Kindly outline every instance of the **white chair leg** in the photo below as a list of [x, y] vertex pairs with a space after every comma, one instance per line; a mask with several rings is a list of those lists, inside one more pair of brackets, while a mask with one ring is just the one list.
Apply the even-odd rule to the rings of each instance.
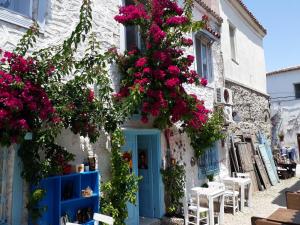
[[236, 198], [237, 197], [233, 196], [233, 215], [235, 215], [236, 207]]
[[197, 211], [196, 220], [196, 224], [199, 225], [200, 223], [200, 213], [201, 212]]

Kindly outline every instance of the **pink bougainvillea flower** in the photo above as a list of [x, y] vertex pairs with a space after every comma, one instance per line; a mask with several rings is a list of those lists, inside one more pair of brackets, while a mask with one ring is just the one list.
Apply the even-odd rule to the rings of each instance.
[[172, 75], [178, 75], [180, 72], [180, 70], [178, 66], [173, 65], [168, 67], [168, 72]]
[[134, 77], [137, 78], [141, 78], [142, 77], [142, 73], [140, 72], [136, 72], [138, 73], [134, 73]]
[[19, 127], [26, 130], [30, 128], [29, 127], [25, 119], [21, 119], [18, 121], [18, 125], [21, 126]]
[[142, 122], [146, 124], [146, 122], [147, 124], [149, 120], [147, 116], [147, 115], [142, 115], [141, 120]]
[[146, 57], [141, 57], [143, 58], [140, 58], [136, 61], [135, 66], [138, 67], [144, 67], [147, 63], [148, 61]]
[[94, 91], [93, 90], [89, 90], [88, 98], [88, 102], [91, 102], [89, 103], [93, 102], [94, 98], [95, 98]]
[[137, 5], [131, 5], [120, 7], [119, 11], [119, 15], [115, 16], [115, 20], [120, 23], [124, 23], [122, 24], [133, 22], [134, 20], [143, 19], [148, 19], [149, 17], [146, 12], [144, 6], [141, 4]]
[[133, 55], [137, 54], [138, 50], [137, 52], [137, 49], [132, 49], [134, 50], [128, 51], [128, 55]]
[[5, 51], [3, 56], [8, 59], [11, 59], [12, 58], [14, 54], [10, 52], [6, 51]]
[[150, 28], [149, 33], [152, 38], [153, 39], [155, 43], [159, 43], [166, 37], [166, 33], [163, 31], [161, 29], [157, 24], [153, 23]]
[[185, 24], [190, 21], [189, 20], [187, 17], [183, 16], [173, 16], [175, 17], [171, 17], [166, 20], [166, 24], [171, 25], [169, 26], [181, 25]]
[[145, 73], [150, 74], [151, 72], [151, 68], [147, 67], [143, 69], [143, 73]]
[[188, 54], [187, 59], [190, 63], [193, 63], [195, 58], [194, 56], [190, 55], [189, 56]]
[[207, 79], [203, 78], [201, 80], [201, 85], [206, 86], [207, 86], [208, 82]]
[[165, 71], [161, 70], [155, 70], [153, 73], [155, 78], [160, 80], [164, 80], [164, 79], [166, 75]]
[[179, 85], [180, 81], [178, 78], [173, 78], [169, 79], [165, 81], [165, 85], [169, 88], [172, 88], [178, 85]]
[[193, 40], [189, 38], [182, 38], [182, 44], [185, 46], [192, 46], [193, 44]]
[[0, 120], [2, 120], [6, 118], [9, 114], [6, 110], [2, 109], [0, 109]]

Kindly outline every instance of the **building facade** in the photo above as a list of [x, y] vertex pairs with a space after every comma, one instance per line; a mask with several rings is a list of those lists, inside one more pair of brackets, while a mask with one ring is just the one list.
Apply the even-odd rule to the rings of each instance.
[[228, 101], [225, 113], [226, 118], [229, 122], [229, 132], [235, 134], [254, 133], [261, 129], [269, 138], [270, 136], [269, 104], [266, 86], [266, 80], [265, 76], [266, 72], [263, 43], [263, 39], [266, 34], [266, 30], [240, 0], [220, 0], [220, 13], [223, 20], [221, 35], [221, 44], [224, 66], [225, 87], [229, 89], [227, 93], [220, 93], [223, 95], [228, 95]]
[[[66, 1], [28, 0], [24, 1], [16, 0], [0, 0], [0, 48], [7, 50], [11, 50], [15, 47], [19, 40], [33, 22], [33, 20], [37, 20], [41, 28], [41, 34], [34, 48], [39, 49], [60, 43], [69, 36], [78, 21], [79, 10], [82, 0]], [[166, 159], [167, 149], [166, 139], [163, 132], [154, 128], [151, 123], [145, 125], [140, 122], [137, 114], [123, 126], [127, 144], [123, 147], [124, 151], [131, 151], [133, 160], [133, 170], [138, 174], [148, 178], [140, 184], [137, 206], [129, 206], [129, 216], [127, 224], [134, 225], [139, 224], [139, 216], [144, 216], [152, 218], [161, 218], [164, 213], [164, 197], [162, 180], [160, 170]], [[214, 109], [214, 96], [216, 87], [222, 85], [223, 64], [221, 54], [221, 48], [219, 35], [222, 20], [218, 13], [218, 1], [206, 1], [196, 0], [194, 11], [194, 19], [199, 20], [206, 14], [209, 18], [209, 29], [199, 31], [189, 35], [197, 45], [188, 49], [188, 53], [196, 55], [196, 60], [193, 66], [198, 73], [203, 74], [208, 79], [209, 83], [207, 87], [185, 86], [188, 92], [196, 94], [199, 98], [204, 100], [207, 108]], [[12, 146], [7, 150], [3, 151], [2, 160], [3, 167], [8, 168], [0, 174], [6, 178], [3, 184], [6, 188], [2, 190], [1, 220], [5, 223], [14, 225], [27, 224], [28, 219], [26, 211], [27, 194], [29, 189], [27, 184], [23, 181], [20, 175], [22, 168], [17, 152], [18, 146]], [[130, 4], [130, 1], [103, 0], [105, 1], [93, 1], [93, 31], [96, 35], [104, 51], [115, 45], [120, 52], [124, 51], [128, 46], [132, 33], [126, 32], [126, 28], [116, 22], [113, 17], [117, 14], [120, 5]], [[97, 158], [97, 164], [101, 174], [101, 180], [105, 182], [110, 176], [110, 160], [109, 141], [104, 134], [96, 144], [90, 144], [88, 139], [73, 134], [68, 130], [63, 130], [61, 135], [57, 139], [57, 143], [76, 155], [74, 165], [81, 163], [87, 156], [92, 155]], [[170, 143], [171, 153], [175, 160], [185, 166], [187, 177], [187, 188], [204, 183], [206, 177], [198, 174], [202, 174], [194, 157], [194, 153], [187, 136], [179, 132], [175, 125], [171, 131]], [[139, 153], [140, 149], [145, 150], [149, 160], [149, 168], [148, 172], [139, 171], [138, 167]], [[110, 67], [112, 83], [116, 91], [118, 90], [120, 77], [114, 65]], [[219, 166], [214, 166], [214, 171], [217, 172]], [[210, 157], [216, 157], [218, 153], [214, 153]], [[216, 147], [211, 152], [219, 151]], [[219, 164], [215, 158], [214, 164]], [[149, 186], [153, 188], [144, 188]]]
[[272, 131], [272, 141], [273, 147], [278, 149], [279, 147], [280, 140], [279, 136], [283, 136], [284, 147], [288, 147], [295, 148], [297, 157], [299, 160], [300, 142], [300, 67], [296, 66], [275, 71], [267, 73], [267, 89], [270, 96], [271, 109]]
[[[203, 99], [207, 108], [213, 110], [215, 105], [222, 104], [229, 107], [231, 117], [228, 119], [230, 131], [235, 132], [245, 132], [262, 129], [267, 132], [269, 128], [268, 113], [268, 99], [266, 88], [263, 41], [266, 31], [239, 0], [195, 0], [193, 15], [195, 20], [201, 20], [203, 15], [207, 15], [209, 19], [208, 28], [187, 35], [194, 40], [194, 46], [187, 49], [187, 53], [194, 55], [196, 60], [192, 66], [199, 74], [208, 79], [208, 85], [204, 87], [186, 85], [185, 89]], [[160, 170], [165, 164], [168, 147], [164, 132], [153, 128], [151, 121], [147, 124], [140, 123], [139, 115], [135, 115], [123, 126], [126, 142], [122, 150], [131, 152], [134, 172], [147, 178], [142, 181], [139, 187], [138, 200], [136, 206], [129, 206], [129, 216], [127, 224], [138, 225], [140, 215], [154, 220], [162, 217], [165, 211], [164, 200], [164, 191]], [[69, 36], [78, 21], [81, 0], [63, 1], [37, 0], [0, 0], [0, 48], [7, 50], [13, 49], [34, 20], [38, 21], [41, 27], [41, 33], [35, 48], [39, 49], [60, 43]], [[185, 167], [187, 189], [207, 183], [207, 175], [224, 176], [230, 173], [228, 162], [227, 147], [218, 142], [210, 150], [207, 158], [210, 163], [206, 163], [204, 168], [195, 158], [189, 139], [186, 134], [179, 131], [178, 126], [170, 128], [170, 153], [174, 159]], [[4, 178], [6, 189], [2, 188], [0, 212], [1, 219], [9, 224], [15, 225], [26, 224], [28, 220], [25, 206], [27, 201], [28, 185], [23, 182], [20, 176], [21, 168], [20, 160], [17, 155], [17, 146], [13, 146], [9, 149], [1, 152], [2, 166], [8, 169], [0, 174]], [[118, 11], [120, 5], [130, 4], [130, 0], [102, 0], [93, 2], [93, 30], [104, 51], [114, 46], [121, 52], [127, 49], [132, 42], [137, 41], [137, 32], [128, 32], [127, 28], [117, 23], [114, 18]], [[63, 130], [61, 135], [57, 139], [57, 143], [76, 155], [73, 165], [82, 163], [87, 156], [95, 156], [102, 181], [107, 181], [110, 176], [110, 148], [108, 138], [103, 134], [96, 144], [90, 144], [88, 139], [74, 134], [68, 130]], [[117, 92], [119, 86], [120, 77], [115, 66], [111, 64], [110, 73], [113, 86]], [[146, 172], [139, 169], [139, 157], [142, 150], [147, 155], [149, 168]], [[219, 91], [224, 98], [224, 92], [226, 88], [232, 91], [229, 102], [217, 99]], [[231, 118], [235, 112], [238, 114]]]

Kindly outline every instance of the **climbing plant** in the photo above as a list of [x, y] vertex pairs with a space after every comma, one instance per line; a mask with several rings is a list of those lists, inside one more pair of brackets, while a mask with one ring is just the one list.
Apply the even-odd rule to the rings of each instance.
[[206, 22], [206, 20], [193, 22], [191, 17], [192, 1], [186, 1], [186, 6], [184, 10], [178, 5], [176, 1], [168, 0], [164, 0], [142, 1], [136, 0], [134, 4], [121, 7], [118, 15], [114, 17], [116, 21], [126, 26], [137, 26], [139, 27], [142, 46], [136, 46], [129, 49], [123, 54], [116, 54], [116, 60], [122, 77], [120, 90], [115, 97], [118, 103], [121, 104], [129, 99], [137, 99], [136, 104], [129, 105], [141, 111], [141, 121], [147, 124], [149, 116], [153, 116], [155, 126], [163, 129], [175, 123], [180, 121], [183, 127], [192, 127], [196, 129], [201, 128], [208, 118], [209, 110], [206, 109], [203, 101], [199, 100], [197, 96], [189, 94], [184, 90], [184, 85], [189, 84], [201, 85], [205, 86], [208, 82], [190, 68], [194, 60], [194, 56], [184, 54], [184, 48], [193, 45], [193, 40], [183, 36], [186, 32], [201, 28]]
[[185, 169], [183, 165], [179, 165], [177, 162], [176, 164], [172, 164], [167, 167], [166, 169], [161, 171], [163, 179], [164, 184], [167, 188], [165, 190], [165, 198], [167, 215], [170, 216], [176, 216], [181, 214], [182, 203], [181, 200], [184, 196], [185, 176]]
[[[141, 35], [145, 48], [133, 48], [121, 55], [113, 49], [101, 54], [100, 45], [92, 31], [92, 9], [90, 0], [83, 0], [80, 12], [79, 21], [73, 32], [63, 43], [34, 51], [30, 55], [28, 51], [38, 40], [39, 29], [36, 23], [28, 30], [13, 52], [1, 51], [0, 74], [0, 145], [20, 144], [19, 154], [23, 163], [23, 177], [30, 183], [36, 184], [37, 189], [33, 191], [27, 206], [34, 223], [45, 209], [38, 207], [38, 203], [45, 193], [39, 186], [39, 182], [42, 178], [60, 173], [64, 164], [73, 159], [74, 156], [57, 144], [55, 140], [63, 128], [69, 128], [73, 133], [89, 137], [91, 142], [95, 142], [99, 136], [101, 131], [105, 131], [111, 135], [112, 155], [112, 179], [104, 185], [103, 210], [115, 218], [117, 224], [123, 224], [127, 215], [126, 202], [135, 203], [138, 184], [138, 178], [130, 172], [128, 163], [123, 159], [120, 148], [124, 141], [121, 131], [119, 127], [127, 118], [137, 110], [141, 111], [143, 122], [147, 122], [151, 115], [155, 118], [155, 126], [163, 129], [179, 121], [182, 127], [194, 135], [202, 132], [209, 117], [209, 111], [204, 106], [204, 102], [194, 95], [188, 94], [183, 87], [187, 84], [206, 85], [207, 81], [199, 76], [195, 71], [188, 69], [194, 60], [193, 56], [184, 54], [184, 48], [193, 45], [192, 40], [184, 36], [185, 33], [201, 28], [207, 21], [192, 22], [192, 13], [193, 1], [187, 0], [184, 9], [180, 8], [175, 1], [169, 0], [135, 1], [136, 4], [120, 8], [120, 13], [114, 18], [122, 24], [139, 26]], [[106, 69], [108, 63], [113, 61], [117, 62], [122, 78], [120, 91], [112, 97], [113, 92]], [[83, 55], [78, 57], [78, 46], [87, 46]], [[24, 134], [32, 132], [33, 139], [24, 141]], [[90, 86], [96, 86], [95, 92]], [[49, 158], [40, 157], [44, 154]]]
[[[124, 121], [124, 117], [114, 105], [111, 100], [112, 90], [106, 68], [112, 52], [100, 53], [100, 45], [96, 40], [96, 36], [91, 32], [92, 26], [92, 12], [90, 0], [83, 0], [80, 12], [79, 22], [70, 36], [61, 44], [38, 50], [28, 55], [28, 50], [36, 43], [39, 32], [37, 24], [30, 28], [21, 40], [13, 52], [4, 52], [0, 65], [0, 87], [1, 91], [0, 98], [0, 145], [20, 144], [19, 154], [23, 163], [22, 177], [30, 183], [36, 185], [37, 189], [32, 191], [27, 207], [33, 223], [36, 224], [39, 217], [46, 209], [39, 207], [38, 203], [46, 193], [39, 186], [39, 181], [44, 177], [61, 174], [63, 165], [72, 160], [75, 156], [56, 144], [55, 139], [60, 133], [62, 128], [68, 128], [76, 134], [89, 137], [91, 142], [95, 142], [103, 130], [116, 136], [114, 132], [120, 124]], [[119, 196], [121, 202], [129, 200], [134, 203], [137, 187], [136, 176], [127, 170], [122, 171], [123, 176], [118, 178], [122, 184], [128, 186], [123, 191], [125, 197]], [[112, 142], [113, 150], [112, 170], [114, 175], [112, 181], [119, 175], [117, 171], [119, 165], [123, 168], [127, 166], [126, 162], [117, 155], [121, 156], [120, 150]], [[118, 221], [124, 221], [125, 204], [119, 205], [117, 199], [113, 205], [119, 213], [114, 215]], [[85, 42], [87, 47], [82, 57], [75, 57], [78, 47]], [[32, 140], [24, 140], [25, 132], [32, 132]], [[90, 87], [96, 85], [96, 94]], [[120, 133], [117, 137], [121, 138]]]
[[221, 139], [225, 138], [224, 133], [223, 131], [222, 133], [222, 129], [224, 122], [223, 114], [220, 108], [219, 110], [215, 110], [215, 111], [208, 120], [199, 130], [195, 130], [194, 128], [187, 128], [186, 131], [189, 135], [191, 142], [191, 146], [193, 147], [196, 157], [200, 157], [205, 151], [206, 149], [210, 147], [217, 141]]
[[138, 190], [138, 184], [139, 178], [131, 174], [129, 164], [124, 160], [121, 152], [120, 147], [125, 144], [124, 136], [121, 130], [117, 129], [112, 135], [112, 157], [111, 161], [112, 171], [112, 179], [103, 185], [102, 189], [104, 194], [102, 204], [102, 211], [107, 214], [112, 215], [115, 220], [115, 225], [125, 225], [125, 219], [127, 218], [128, 214], [127, 208], [126, 204], [129, 202], [135, 205], [136, 199], [136, 194]]

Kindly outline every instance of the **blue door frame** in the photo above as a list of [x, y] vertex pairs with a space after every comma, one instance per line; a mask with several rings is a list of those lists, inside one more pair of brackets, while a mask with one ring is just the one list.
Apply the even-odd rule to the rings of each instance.
[[[122, 147], [123, 151], [131, 151], [132, 157], [133, 166], [132, 171], [136, 174], [138, 174], [138, 155], [137, 157], [138, 152], [137, 137], [147, 135], [155, 136], [155, 142], [152, 154], [153, 168], [152, 167], [153, 179], [153, 196], [154, 214], [154, 218], [161, 218], [164, 214], [164, 188], [162, 178], [160, 171], [161, 167], [161, 131], [157, 129], [138, 129], [124, 128], [123, 131], [125, 135], [126, 144]], [[137, 192], [137, 201], [136, 205], [128, 204], [128, 218], [126, 222], [127, 225], [139, 225], [139, 197]]]

